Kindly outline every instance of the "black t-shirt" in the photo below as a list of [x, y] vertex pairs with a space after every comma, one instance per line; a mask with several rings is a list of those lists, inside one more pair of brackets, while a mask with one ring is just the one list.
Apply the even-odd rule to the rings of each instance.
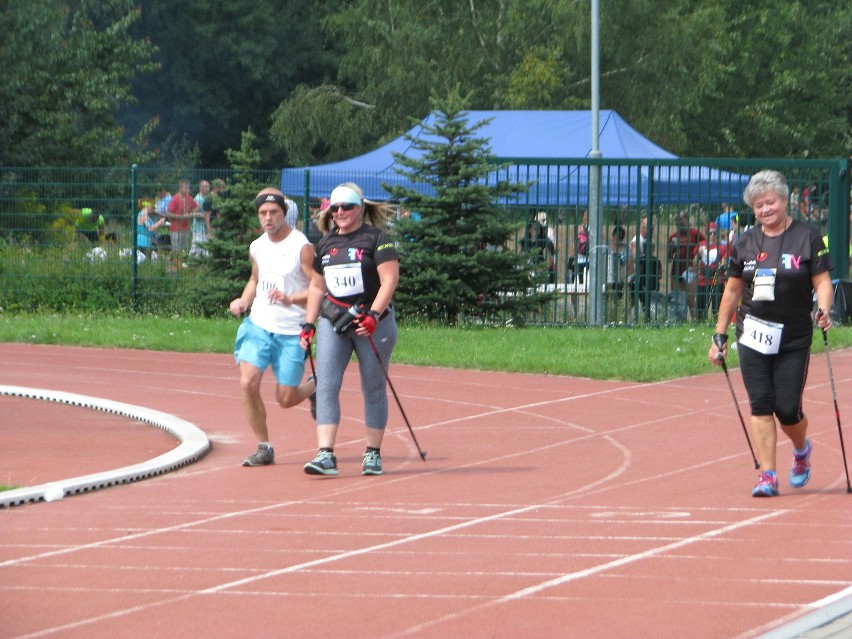
[[[817, 228], [793, 219], [787, 229], [780, 235], [773, 237], [766, 236], [760, 227], [753, 227], [738, 238], [732, 251], [727, 276], [744, 280], [742, 302], [737, 312], [737, 338], [741, 337], [743, 321], [746, 314], [768, 321], [783, 324], [781, 350], [790, 350], [809, 346], [812, 340], [813, 324], [811, 313], [813, 309], [813, 293], [812, 276], [829, 271], [831, 267], [828, 251]], [[753, 282], [757, 269], [775, 269], [774, 301], [753, 301]]]
[[349, 304], [362, 303], [369, 308], [377, 294], [381, 284], [376, 266], [385, 262], [398, 260], [396, 249], [383, 230], [368, 224], [364, 224], [350, 234], [339, 234], [335, 231], [326, 234], [319, 240], [313, 266], [315, 271], [324, 276], [329, 293], [337, 299]]

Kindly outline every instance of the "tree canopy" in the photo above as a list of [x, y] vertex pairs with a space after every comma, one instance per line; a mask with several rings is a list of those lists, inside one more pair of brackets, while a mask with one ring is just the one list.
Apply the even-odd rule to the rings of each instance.
[[[129, 163], [133, 137], [115, 121], [118, 108], [136, 101], [131, 89], [131, 80], [139, 74], [155, 71], [150, 48], [143, 40], [130, 37], [130, 29], [140, 16], [133, 0], [82, 0], [73, 4], [56, 0], [6, 0], [0, 13], [0, 64], [4, 77], [0, 87], [0, 134], [4, 142], [0, 147], [0, 165], [61, 165], [102, 166]], [[144, 121], [134, 134], [144, 133], [147, 127]]]
[[[471, 95], [471, 109], [587, 109], [590, 105], [590, 0], [346, 0], [233, 0], [225, 4], [211, 0], [4, 0], [0, 14], [0, 57], [5, 75], [0, 91], [0, 126], [5, 139], [0, 164], [109, 164], [137, 161], [166, 163], [182, 154], [206, 166], [227, 166], [225, 149], [239, 147], [243, 130], [254, 129], [262, 165], [314, 164], [352, 157], [395, 137], [428, 114], [430, 95], [447, 95], [458, 85]], [[839, 0], [751, 0], [601, 0], [601, 108], [614, 109], [655, 143], [681, 156], [788, 157], [846, 157], [852, 147], [852, 64], [852, 4]]]

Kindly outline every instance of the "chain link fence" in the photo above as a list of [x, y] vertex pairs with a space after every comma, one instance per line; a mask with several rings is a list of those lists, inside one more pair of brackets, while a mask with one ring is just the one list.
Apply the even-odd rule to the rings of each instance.
[[[500, 204], [500, 211], [514, 221], [517, 231], [503, 246], [484, 249], [524, 251], [541, 270], [539, 289], [553, 294], [527, 322], [542, 325], [588, 324], [653, 325], [687, 321], [710, 321], [724, 282], [724, 267], [703, 274], [695, 260], [699, 243], [716, 255], [753, 221], [740, 196], [749, 176], [760, 169], [777, 169], [786, 175], [791, 188], [790, 213], [794, 218], [819, 226], [829, 243], [837, 279], [848, 278], [850, 231], [849, 160], [566, 160], [562, 161], [501, 158], [494, 177], [533, 184], [521, 199]], [[191, 253], [172, 253], [167, 228], [161, 227], [150, 250], [138, 247], [137, 220], [143, 202], [151, 202], [155, 221], [168, 194], [176, 194], [180, 180], [189, 180], [191, 196], [197, 195], [201, 180], [212, 185], [214, 235], [216, 184], [226, 189], [235, 177], [232, 171], [133, 168], [0, 167], [0, 309], [6, 311], [199, 313], [192, 293], [204, 285], [208, 267]], [[259, 184], [279, 187], [299, 204], [298, 227], [306, 232], [320, 199], [310, 197], [310, 174], [297, 183], [284, 183], [279, 169], [258, 170], [250, 177]], [[590, 184], [598, 184], [599, 206], [590, 210]], [[502, 321], [484, 312], [465, 322]], [[630, 253], [636, 237], [647, 250]], [[368, 181], [372, 176], [351, 175], [352, 182]], [[234, 282], [233, 296], [238, 295], [245, 282]], [[83, 209], [92, 209], [87, 226], [83, 219]]]

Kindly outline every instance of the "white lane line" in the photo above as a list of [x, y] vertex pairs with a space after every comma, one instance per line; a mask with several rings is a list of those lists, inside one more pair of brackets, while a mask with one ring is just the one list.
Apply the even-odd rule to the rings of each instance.
[[402, 637], [421, 632], [446, 622], [501, 604], [525, 598], [550, 588], [630, 564], [708, 539], [788, 513], [788, 509], [770, 512], [737, 522], [646, 551], [630, 555], [583, 570], [565, 574], [553, 579], [534, 585], [474, 607], [461, 610], [410, 628], [393, 637]]
[[[213, 594], [274, 577], [353, 557], [394, 547], [519, 514], [535, 511], [578, 493], [582, 494], [591, 487], [609, 482], [626, 471], [631, 461], [630, 451], [616, 441], [611, 442], [623, 451], [622, 464], [605, 477], [555, 497], [542, 504], [534, 504], [471, 520], [432, 531], [355, 550], [343, 552], [320, 559], [257, 575], [221, 584], [217, 586], [154, 602], [114, 611], [110, 613], [40, 630], [40, 631], [13, 639], [34, 639], [86, 626], [162, 606], [176, 603], [202, 595]], [[7, 561], [0, 563], [0, 567], [16, 565], [38, 559], [62, 555], [88, 548], [94, 548], [155, 535], [160, 533], [186, 529], [206, 523], [228, 519], [248, 514], [273, 510], [281, 507], [311, 501], [307, 499], [302, 501], [286, 502], [233, 513], [223, 514], [201, 520], [71, 547]], [[336, 492], [343, 493], [362, 488], [351, 487]], [[402, 482], [411, 478], [396, 479]], [[329, 494], [322, 497], [327, 500]]]
[[608, 570], [630, 564], [701, 541], [719, 536], [732, 531], [790, 512], [786, 510], [774, 511], [712, 530], [653, 549], [632, 555], [590, 568], [575, 572], [566, 574], [546, 582], [526, 588], [501, 598], [498, 602], [504, 602], [523, 598], [541, 591]]

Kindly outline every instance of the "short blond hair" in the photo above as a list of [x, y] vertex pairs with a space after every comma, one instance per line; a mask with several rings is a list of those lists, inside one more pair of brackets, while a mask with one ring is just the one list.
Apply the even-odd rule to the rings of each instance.
[[753, 175], [745, 189], [743, 195], [743, 199], [746, 205], [753, 209], [752, 204], [756, 197], [771, 191], [777, 193], [783, 200], [788, 200], [789, 196], [789, 188], [785, 176], [778, 171], [770, 170], [764, 170]]

